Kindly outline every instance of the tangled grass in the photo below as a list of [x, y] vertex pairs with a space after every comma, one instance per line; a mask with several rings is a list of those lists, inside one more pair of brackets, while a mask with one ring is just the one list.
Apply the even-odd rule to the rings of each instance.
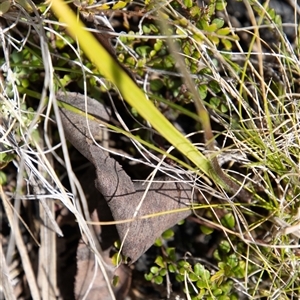
[[[167, 115], [186, 141], [201, 153], [201, 161], [198, 166], [185, 148], [180, 150], [183, 155], [175, 157], [176, 142], [163, 151], [156, 145], [151, 145], [152, 133], [156, 130], [166, 137], [176, 133], [155, 126], [142, 106], [138, 110], [127, 108], [135, 122], [125, 120], [115, 104], [116, 95], [126, 102], [132, 91], [123, 99], [125, 87], [113, 86], [102, 74], [85, 56], [79, 43], [75, 42], [65, 29], [67, 25], [58, 21], [52, 12], [50, 3], [16, 2], [1, 2], [1, 43], [3, 56], [1, 60], [1, 220], [1, 295], [6, 299], [50, 299], [59, 295], [56, 274], [56, 235], [63, 235], [55, 217], [57, 206], [64, 206], [75, 216], [82, 235], [94, 254], [99, 267], [106, 274], [102, 251], [98, 247], [91, 230], [87, 200], [73, 169], [55, 95], [58, 89], [76, 89], [86, 95], [110, 98], [120, 126], [109, 131], [128, 136], [127, 147], [135, 150], [124, 150], [104, 145], [112, 154], [153, 169], [153, 177], [158, 171], [175, 179], [190, 184], [200, 196], [201, 202], [193, 207], [196, 218], [207, 236], [214, 231], [222, 232], [222, 241], [216, 248], [211, 261], [195, 254], [179, 258], [167, 242], [157, 243], [166, 253], [157, 257], [146, 278], [156, 284], [169, 283], [168, 274], [175, 273], [177, 281], [182, 282], [187, 299], [299, 299], [299, 293], [299, 148], [299, 43], [298, 24], [282, 24], [279, 14], [255, 0], [244, 2], [252, 26], [237, 28], [232, 26], [232, 17], [227, 13], [225, 1], [210, 1], [208, 5], [201, 7], [190, 1], [166, 3], [139, 2], [135, 6], [140, 7], [138, 24], [122, 24], [128, 29], [128, 33], [109, 32], [116, 38], [115, 55], [122, 64], [133, 73], [146, 99]], [[93, 13], [95, 9], [109, 11], [103, 3], [75, 3], [82, 14]], [[188, 133], [174, 116], [186, 115], [197, 124]], [[229, 188], [214, 163], [222, 167], [240, 189]], [[111, 4], [111, 17], [122, 9], [124, 16], [130, 4], [121, 1]], [[289, 41], [284, 32], [285, 26], [294, 26], [295, 40]], [[100, 19], [114, 29], [113, 19], [102, 14]], [[264, 31], [271, 32], [275, 39], [267, 43], [262, 37]], [[236, 198], [241, 191], [247, 191], [250, 199]], [[105, 278], [112, 300], [114, 295], [109, 278]], [[177, 164], [169, 164], [165, 159], [172, 154]], [[68, 191], [62, 183], [65, 177], [68, 181]], [[149, 132], [139, 137], [141, 129]], [[158, 14], [165, 22], [157, 22]], [[293, 11], [298, 15], [296, 3]]]

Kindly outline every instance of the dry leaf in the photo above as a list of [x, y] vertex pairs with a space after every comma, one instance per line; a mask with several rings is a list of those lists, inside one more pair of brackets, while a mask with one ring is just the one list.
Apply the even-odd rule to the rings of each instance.
[[[108, 153], [93, 143], [87, 127], [87, 121], [84, 115], [75, 113], [65, 109], [61, 109], [61, 115], [64, 126], [66, 136], [73, 145], [76, 148], [93, 164], [96, 170], [96, 179], [95, 183], [97, 188], [106, 201], [111, 211], [113, 217], [116, 221], [132, 219], [135, 215], [136, 208], [140, 206], [135, 219], [131, 222], [125, 222], [117, 225], [117, 231], [123, 244], [122, 253], [131, 259], [131, 263], [137, 260], [155, 241], [163, 232], [191, 214], [191, 205], [194, 199], [192, 189], [189, 185], [181, 183], [173, 183], [170, 178], [163, 178], [155, 179], [144, 197], [144, 194], [147, 184], [137, 183], [133, 183], [131, 178], [127, 175], [117, 161], [110, 157]], [[88, 98], [88, 111], [100, 119], [109, 121], [109, 115], [101, 103], [91, 98]], [[84, 111], [84, 99], [82, 95], [73, 93], [59, 93], [57, 96], [58, 99], [73, 105]], [[94, 137], [102, 132], [100, 126], [97, 122], [89, 120], [90, 131]], [[154, 217], [141, 219], [141, 217], [165, 212], [165, 213]], [[169, 211], [177, 210], [186, 209], [181, 211], [167, 213]]]

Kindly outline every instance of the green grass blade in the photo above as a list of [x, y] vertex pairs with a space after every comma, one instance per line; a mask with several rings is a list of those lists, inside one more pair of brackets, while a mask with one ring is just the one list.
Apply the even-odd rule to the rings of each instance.
[[146, 120], [167, 140], [197, 166], [200, 170], [211, 178], [217, 179], [212, 172], [212, 168], [208, 159], [196, 149], [196, 147], [183, 136], [157, 109], [152, 102], [148, 100], [142, 90], [140, 90], [136, 84], [118, 64], [115, 60], [98, 41], [94, 38], [92, 34], [86, 31], [83, 24], [77, 19], [75, 15], [65, 3], [61, 0], [51, 0], [52, 8], [54, 12], [58, 17], [60, 21], [68, 24], [68, 30], [73, 37], [77, 39], [86, 56], [95, 64], [100, 72], [108, 79], [116, 85], [127, 102], [136, 109], [139, 114]]

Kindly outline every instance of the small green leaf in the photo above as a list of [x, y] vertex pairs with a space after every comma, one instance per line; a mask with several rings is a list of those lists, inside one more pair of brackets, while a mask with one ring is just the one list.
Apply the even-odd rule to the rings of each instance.
[[38, 8], [41, 13], [43, 13], [48, 9], [48, 5], [45, 5], [45, 3], [43, 3], [39, 5]]
[[227, 4], [226, 1], [221, 0], [217, 0], [216, 3], [216, 7], [215, 5], [216, 10], [221, 11], [225, 9]]
[[203, 225], [202, 226], [201, 224], [200, 229], [202, 232], [203, 233], [206, 235], [209, 235], [214, 232], [214, 229], [208, 227]]
[[182, 27], [187, 27], [189, 23], [189, 21], [185, 18], [183, 17], [179, 19], [179, 25], [184, 26]]
[[203, 29], [206, 30], [208, 32], [215, 32], [218, 28], [217, 24], [211, 24], [207, 26], [205, 26], [207, 27]]
[[209, 40], [211, 41], [216, 45], [218, 45], [220, 40], [219, 37], [212, 35], [208, 35]]
[[156, 274], [158, 273], [160, 269], [156, 266], [152, 266], [150, 269], [150, 272], [155, 275]]
[[158, 276], [154, 278], [154, 282], [159, 285], [163, 283], [163, 277], [162, 276]]
[[135, 66], [136, 62], [134, 58], [131, 56], [130, 56], [126, 58], [126, 62], [128, 65]]
[[175, 249], [174, 247], [170, 247], [166, 249], [166, 251], [169, 257], [172, 261], [175, 261], [176, 259], [176, 254]]
[[162, 235], [163, 238], [167, 240], [171, 239], [174, 235], [174, 231], [171, 229], [169, 229], [165, 231]]
[[238, 259], [235, 254], [232, 254], [228, 256], [226, 261], [228, 265], [232, 268], [236, 267], [238, 264]]
[[213, 254], [214, 259], [218, 260], [216, 261], [221, 261], [220, 253], [219, 253], [218, 249], [216, 249]]
[[40, 141], [40, 135], [38, 130], [33, 130], [31, 134], [31, 139], [32, 141], [36, 141], [36, 142]]
[[218, 286], [219, 285], [222, 283], [222, 282], [224, 278], [224, 270], [220, 269], [222, 270], [217, 271], [211, 278], [211, 282], [216, 282]]
[[30, 84], [29, 80], [26, 78], [25, 78], [21, 80], [21, 86], [24, 88], [28, 88]]
[[204, 20], [205, 19], [200, 19], [198, 23], [197, 21], [197, 26], [199, 29], [206, 30], [206, 29], [209, 25], [208, 21]]
[[30, 73], [29, 80], [32, 82], [36, 82], [39, 78], [40, 80], [40, 75], [37, 73], [32, 73], [31, 75]]
[[[136, 66], [136, 67], [141, 69], [144, 68], [146, 61], [146, 56], [143, 56], [143, 58], [138, 60]], [[151, 50], [149, 53], [149, 57], [151, 52]], [[143, 71], [141, 70], [140, 70], [141, 72]], [[143, 76], [142, 73], [141, 76]]]
[[238, 300], [239, 298], [237, 294], [231, 294], [230, 296], [230, 300]]
[[178, 274], [177, 273], [175, 277], [176, 281], [181, 282], [185, 281], [184, 280], [184, 275]]
[[186, 34], [186, 31], [180, 27], [179, 26], [176, 30], [176, 34], [178, 35], [182, 35]]
[[278, 25], [279, 26], [283, 25], [282, 24], [282, 19], [280, 15], [276, 15], [274, 19], [274, 23]]
[[229, 51], [230, 50], [232, 49], [232, 44], [230, 40], [226, 39], [221, 39], [222, 44], [224, 45], [225, 49]]
[[246, 265], [244, 261], [239, 261], [238, 266], [232, 270], [232, 272], [236, 278], [244, 278], [245, 274]]
[[112, 256], [111, 260], [112, 258], [112, 262], [114, 266], [117, 266], [121, 263], [122, 259], [122, 255], [118, 254], [120, 253], [116, 253]]
[[210, 280], [211, 276], [211, 275], [209, 271], [205, 269], [202, 275], [203, 280], [208, 281]]
[[62, 86], [66, 86], [67, 85], [71, 82], [72, 82], [72, 79], [69, 74], [65, 74], [63, 78], [60, 79], [60, 83]]
[[167, 269], [162, 269], [159, 273], [160, 276], [166, 276], [167, 273]]
[[222, 28], [222, 27], [224, 24], [224, 20], [219, 18], [215, 18], [212, 22], [212, 24], [216, 24], [217, 28], [218, 29]]
[[225, 253], [229, 253], [231, 248], [229, 242], [224, 240], [219, 244], [219, 246], [220, 250]]
[[162, 239], [161, 238], [157, 238], [154, 244], [155, 246], [160, 247], [161, 247], [163, 243], [162, 244]]
[[201, 289], [203, 288], [207, 288], [207, 282], [202, 279], [201, 279], [196, 282], [196, 286]]
[[112, 283], [115, 288], [119, 282], [119, 276], [114, 276], [113, 278], [113, 282]]
[[193, 282], [197, 281], [199, 279], [197, 275], [193, 273], [189, 273], [189, 279]]
[[205, 268], [204, 267], [204, 266], [199, 263], [196, 263], [194, 266], [194, 271], [197, 276], [202, 276]]
[[169, 272], [171, 273], [175, 273], [177, 271], [177, 267], [174, 265], [173, 264], [169, 264], [168, 267]]
[[198, 6], [194, 6], [190, 9], [190, 13], [192, 17], [194, 17], [199, 16], [201, 11], [200, 12], [200, 7]]
[[226, 227], [232, 229], [235, 227], [235, 219], [233, 214], [232, 213], [228, 213], [221, 219], [221, 223]]
[[111, 9], [111, 5], [110, 5], [106, 3], [105, 3], [101, 5], [101, 10], [107, 10]]
[[158, 39], [154, 45], [154, 50], [158, 52], [159, 51], [161, 50], [163, 43], [163, 41]]
[[191, 0], [185, 0], [183, 1], [184, 5], [188, 8], [191, 8], [193, 5], [193, 1]]
[[275, 18], [276, 14], [275, 10], [273, 9], [268, 9], [267, 11], [269, 15], [272, 20]]
[[10, 153], [12, 152], [0, 152], [0, 163], [7, 163], [13, 160], [14, 159], [14, 155], [12, 154]]
[[146, 46], [140, 46], [136, 48], [136, 51], [140, 56], [145, 57], [146, 57], [149, 52], [150, 54], [151, 49], [152, 50], [150, 46], [144, 45]]
[[215, 289], [213, 292], [214, 297], [215, 296], [219, 296], [222, 295], [222, 289], [221, 288], [217, 288], [219, 289]]
[[190, 263], [184, 260], [182, 260], [178, 262], [178, 266], [185, 268], [183, 269], [188, 269], [190, 267]]
[[178, 225], [182, 225], [186, 222], [185, 221], [184, 219], [180, 221], [176, 224]]
[[147, 274], [144, 275], [144, 276], [147, 281], [151, 281], [153, 277], [153, 274], [151, 273]]
[[164, 261], [162, 257], [163, 256], [157, 256], [156, 260], [155, 261], [155, 262], [159, 267], [164, 268], [165, 266]]
[[55, 41], [55, 44], [56, 48], [61, 50], [62, 49], [66, 46], [65, 40], [61, 39], [63, 38], [57, 37]]
[[22, 62], [24, 57], [23, 56], [22, 52], [13, 51], [11, 55], [10, 56], [10, 57], [15, 64]]
[[11, 5], [11, 2], [9, 1], [2, 1], [4, 2], [0, 3], [0, 16], [4, 15], [9, 9]]
[[224, 27], [226, 28], [222, 28], [218, 30], [217, 29], [217, 33], [218, 35], [227, 36], [230, 32], [230, 28], [228, 27]]
[[25, 0], [17, 0], [16, 2], [18, 3], [25, 9], [29, 12], [31, 12], [29, 13], [33, 12], [33, 8], [32, 7], [29, 3], [29, 1]]
[[148, 25], [143, 25], [142, 27], [144, 34], [150, 34], [151, 32], [151, 30]]
[[218, 267], [223, 270], [225, 270], [226, 266], [226, 263], [222, 261], [223, 262], [219, 262], [218, 265]]
[[117, 3], [113, 5], [112, 9], [115, 10], [124, 8], [127, 4], [127, 2], [122, 1], [118, 1]]
[[164, 85], [163, 81], [160, 79], [154, 79], [150, 81], [150, 87], [151, 91], [156, 92], [160, 90]]
[[205, 99], [207, 95], [207, 85], [202, 84], [204, 85], [199, 85], [199, 86], [198, 88], [201, 99]]
[[230, 293], [232, 289], [233, 285], [233, 281], [229, 280], [227, 280], [226, 283], [225, 282], [222, 286], [223, 294], [225, 294], [225, 295]]
[[155, 50], [151, 50], [149, 54], [150, 57], [154, 57], [157, 53]]
[[221, 103], [220, 109], [222, 113], [226, 113], [228, 111], [228, 107], [226, 105], [222, 104]]
[[122, 35], [121, 34], [119, 38], [121, 42], [126, 44], [127, 42], [127, 36]]
[[169, 69], [174, 67], [175, 63], [174, 58], [172, 56], [168, 55], [163, 61], [164, 63], [164, 67]]
[[193, 34], [193, 39], [199, 43], [202, 43], [204, 38], [202, 35], [198, 34]]
[[[2, 185], [6, 184], [7, 180], [7, 177], [5, 173], [1, 171], [0, 172], [0, 185]], [[1, 166], [1, 162], [0, 164]]]
[[152, 32], [154, 33], [158, 33], [159, 31], [159, 29], [157, 28], [158, 27], [153, 24], [150, 24], [149, 26]]

